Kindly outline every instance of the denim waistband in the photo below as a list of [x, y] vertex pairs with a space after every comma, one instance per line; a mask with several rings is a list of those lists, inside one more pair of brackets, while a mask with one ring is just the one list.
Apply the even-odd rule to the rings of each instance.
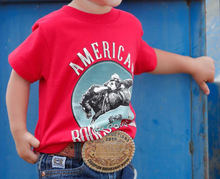
[[105, 173], [97, 172], [91, 169], [87, 166], [84, 163], [82, 158], [81, 143], [75, 143], [74, 146], [74, 158], [65, 157], [52, 154], [49, 154], [41, 153], [39, 157], [37, 165], [38, 169], [39, 179], [43, 179], [52, 178], [56, 179], [71, 178], [87, 178], [106, 179], [136, 179], [136, 171], [131, 163], [126, 167], [124, 169], [117, 172], [111, 173]]
[[[66, 169], [75, 167], [76, 163], [74, 162], [81, 162], [82, 160], [81, 144], [80, 142], [76, 142], [75, 144], [74, 142], [74, 158], [71, 158], [65, 157], [65, 167]], [[49, 154], [41, 153], [39, 157], [39, 166], [41, 166], [41, 163], [44, 163], [44, 170], [48, 170], [52, 168], [51, 167], [52, 160], [55, 155], [51, 154]], [[62, 157], [64, 156], [59, 156]]]

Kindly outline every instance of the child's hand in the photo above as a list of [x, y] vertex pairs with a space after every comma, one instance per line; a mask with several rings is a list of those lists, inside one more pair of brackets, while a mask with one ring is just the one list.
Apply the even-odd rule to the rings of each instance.
[[204, 93], [207, 95], [211, 92], [210, 91], [206, 82], [214, 82], [215, 69], [214, 64], [214, 60], [212, 58], [204, 56], [205, 57], [199, 57], [194, 59], [194, 63], [191, 74], [194, 79], [198, 84]]
[[14, 136], [17, 152], [20, 157], [29, 163], [33, 164], [37, 162], [38, 158], [38, 154], [34, 153], [31, 148], [34, 147], [34, 148], [38, 148], [40, 144], [39, 140], [35, 138], [32, 134], [26, 131], [18, 131]]

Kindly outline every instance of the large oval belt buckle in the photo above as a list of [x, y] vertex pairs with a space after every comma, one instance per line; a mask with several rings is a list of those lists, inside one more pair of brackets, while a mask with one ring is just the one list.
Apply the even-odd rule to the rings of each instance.
[[131, 161], [134, 155], [135, 149], [134, 141], [133, 140], [127, 133], [120, 131], [114, 131], [101, 139], [92, 141], [88, 141], [83, 145], [82, 152], [82, 157], [87, 166], [96, 171], [106, 173], [110, 173], [118, 171], [126, 167]]

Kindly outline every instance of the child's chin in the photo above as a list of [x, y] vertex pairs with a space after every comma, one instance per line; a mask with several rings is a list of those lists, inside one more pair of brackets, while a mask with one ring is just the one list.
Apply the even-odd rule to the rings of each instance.
[[108, 1], [108, 4], [113, 7], [116, 7], [120, 5], [122, 1], [123, 0], [105, 0]]

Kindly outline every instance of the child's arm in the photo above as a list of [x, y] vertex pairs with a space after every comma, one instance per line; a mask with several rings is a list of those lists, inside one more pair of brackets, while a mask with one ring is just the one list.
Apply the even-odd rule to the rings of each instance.
[[19, 156], [25, 160], [26, 161], [33, 164], [37, 162], [37, 154], [34, 153], [31, 149], [31, 147], [38, 148], [40, 144], [40, 142], [31, 134], [27, 131], [26, 122], [26, 117], [28, 105], [29, 96], [30, 82], [25, 80], [21, 77], [13, 70], [12, 71], [8, 84], [6, 96], [6, 101], [9, 119], [11, 132], [15, 141], [17, 151]]
[[156, 54], [157, 58], [157, 66], [155, 70], [150, 73], [155, 74], [164, 74], [183, 73], [187, 73], [191, 75], [198, 84], [205, 94], [208, 95], [210, 92], [206, 82], [213, 82], [215, 73], [214, 61], [213, 59], [209, 57], [205, 57], [193, 58], [172, 53], [171, 53], [157, 49], [155, 49]]

